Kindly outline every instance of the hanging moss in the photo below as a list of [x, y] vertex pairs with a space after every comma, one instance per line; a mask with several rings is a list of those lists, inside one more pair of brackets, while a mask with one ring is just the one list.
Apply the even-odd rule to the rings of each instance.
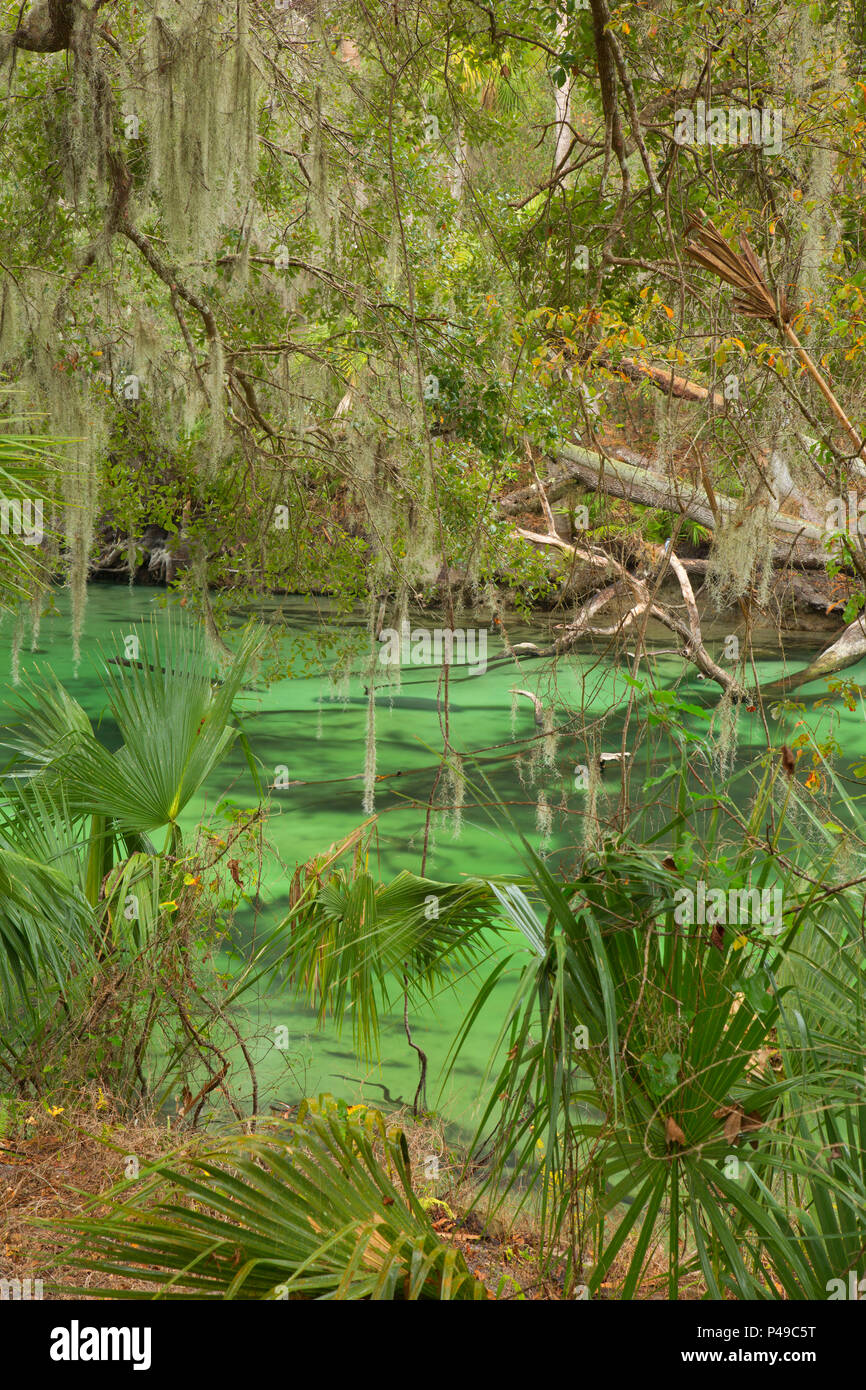
[[136, 569], [137, 569], [137, 546], [135, 537], [131, 534], [127, 535], [126, 550], [126, 558], [129, 576], [128, 584], [131, 591], [134, 586]]
[[32, 595], [30, 602], [31, 640], [31, 651], [35, 651], [38, 646], [41, 629], [42, 611], [59, 559], [59, 540], [61, 529], [57, 507], [50, 507], [38, 565], [31, 573]]
[[558, 735], [554, 732], [555, 716], [555, 707], [551, 706], [543, 709], [543, 724], [542, 761], [543, 765], [551, 769], [555, 767], [558, 744]]
[[310, 204], [313, 223], [323, 241], [327, 246], [330, 231], [331, 215], [328, 162], [321, 106], [321, 89], [317, 87], [314, 98], [314, 115], [310, 132], [311, 156], [309, 170], [311, 179]]
[[[826, 851], [826, 841], [821, 838], [820, 830], [816, 827], [813, 807], [809, 811], [802, 805], [796, 782], [792, 782], [783, 774], [776, 777], [772, 790], [772, 799], [778, 821], [784, 817], [787, 834], [795, 837], [805, 852], [812, 852], [819, 856]], [[851, 863], [849, 850], [843, 845], [835, 859], [835, 867], [840, 879], [856, 876], [860, 870], [857, 856]], [[849, 866], [846, 870], [845, 859], [849, 859]]]
[[223, 404], [225, 365], [223, 346], [219, 338], [211, 340], [207, 383], [209, 400], [208, 423], [208, 470], [211, 475], [215, 474], [224, 457], [225, 449], [225, 418]]
[[540, 848], [545, 848], [551, 840], [553, 832], [553, 814], [544, 791], [539, 791], [536, 806], [536, 828], [540, 837]]
[[37, 649], [41, 628], [42, 606], [44, 599], [44, 592], [40, 589], [33, 597], [30, 602], [31, 638], [30, 650], [34, 653]]
[[[230, 8], [213, 0], [198, 4], [184, 4], [171, 25], [162, 13], [155, 13], [148, 30], [144, 53], [142, 102], [149, 147], [152, 194], [157, 198], [171, 239], [176, 248], [212, 257], [218, 243], [221, 225], [231, 220], [252, 184], [257, 144], [257, 78], [248, 46], [246, 0]], [[223, 35], [234, 27], [235, 13], [238, 21], [233, 44], [226, 44]]]
[[17, 686], [20, 681], [20, 655], [25, 634], [27, 610], [25, 604], [19, 604], [16, 610], [11, 647], [11, 677], [13, 686]]
[[376, 723], [375, 686], [371, 680], [368, 697], [365, 743], [364, 784], [362, 808], [366, 815], [373, 814], [375, 807], [376, 756]]
[[718, 612], [723, 611], [748, 593], [755, 582], [757, 570], [761, 570], [757, 600], [759, 604], [766, 604], [772, 577], [772, 556], [774, 541], [770, 514], [767, 506], [744, 502], [736, 514], [727, 519], [716, 531], [707, 574], [707, 586]]
[[733, 767], [738, 747], [737, 732], [740, 714], [740, 702], [732, 700], [730, 692], [726, 689], [714, 712], [710, 727], [714, 762], [720, 776], [725, 777], [729, 775]]
[[452, 836], [455, 840], [459, 838], [462, 830], [465, 799], [465, 772], [463, 759], [459, 754], [453, 753], [449, 756], [446, 768], [446, 781], [448, 797], [451, 804], [451, 814]]
[[594, 849], [600, 844], [601, 836], [597, 810], [598, 796], [601, 783], [600, 778], [598, 748], [587, 748], [588, 761], [587, 768], [588, 775], [586, 791], [583, 795], [584, 809], [582, 832], [583, 847], [587, 850]]
[[347, 706], [351, 695], [351, 687], [352, 669], [350, 660], [342, 657], [332, 669], [329, 675], [329, 685], [333, 701]]
[[161, 329], [153, 312], [146, 308], [136, 307], [131, 316], [130, 330], [132, 341], [132, 371], [142, 383], [152, 384], [158, 380], [161, 361], [165, 351], [165, 345]]
[[4, 366], [22, 352], [24, 326], [22, 319], [20, 295], [10, 276], [5, 278], [0, 289], [0, 366]]
[[69, 98], [66, 113], [66, 148], [62, 168], [66, 180], [67, 196], [75, 203], [88, 199], [92, 185], [102, 185], [106, 171], [106, 152], [110, 144], [113, 103], [109, 75], [102, 63], [94, 40], [95, 12], [83, 5], [74, 9], [71, 47], [75, 57], [69, 71]]
[[102, 402], [70, 373], [59, 369], [53, 355], [43, 344], [51, 340], [50, 317], [43, 304], [42, 320], [37, 334], [30, 383], [44, 404], [48, 430], [54, 437], [64, 441], [60, 518], [67, 585], [71, 594], [73, 665], [76, 672], [80, 661], [80, 643], [86, 609], [87, 583], [94, 532], [101, 466], [107, 450], [108, 435]]

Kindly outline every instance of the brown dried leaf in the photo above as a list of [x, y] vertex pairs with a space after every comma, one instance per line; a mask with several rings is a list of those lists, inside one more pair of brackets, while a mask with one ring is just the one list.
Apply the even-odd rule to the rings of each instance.
[[770, 1075], [774, 1056], [778, 1056], [771, 1047], [764, 1046], [751, 1055], [746, 1069], [747, 1073], [761, 1077]]
[[724, 1137], [729, 1144], [735, 1143], [739, 1136], [742, 1128], [743, 1120], [743, 1114], [740, 1107], [731, 1107], [724, 1125]]
[[665, 1117], [665, 1133], [667, 1143], [675, 1143], [681, 1146], [685, 1146], [688, 1142], [682, 1129], [672, 1116]]

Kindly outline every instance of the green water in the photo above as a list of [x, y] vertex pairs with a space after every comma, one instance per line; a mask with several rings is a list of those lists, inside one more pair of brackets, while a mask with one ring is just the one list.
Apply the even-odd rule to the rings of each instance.
[[[301, 599], [269, 603], [259, 613], [267, 622], [280, 613], [290, 629], [269, 654], [268, 667], [292, 674], [245, 691], [237, 707], [268, 782], [282, 765], [295, 785], [275, 794], [258, 921], [238, 919], [245, 933], [271, 931], [286, 911], [293, 868], [349, 833], [361, 822], [367, 698], [361, 677], [340, 678], [340, 664], [350, 650], [365, 647], [363, 618], [333, 617], [326, 601]], [[574, 789], [574, 768], [588, 761], [585, 740], [568, 734], [559, 740], [552, 766], [545, 763], [530, 700], [510, 693], [516, 685], [533, 691], [556, 710], [558, 724], [577, 708], [596, 723], [597, 747], [618, 751], [628, 690], [624, 670], [597, 651], [580, 650], [556, 663], [527, 662], [519, 676], [510, 662], [497, 663], [503, 640], [489, 633], [486, 672], [470, 675], [465, 667], [451, 667], [449, 710], [451, 742], [462, 753], [479, 755], [493, 791], [507, 803], [516, 826], [555, 863], [567, 863], [579, 841], [585, 793]], [[273, 990], [245, 1005], [244, 1037], [255, 1058], [261, 1105], [327, 1090], [352, 1100], [411, 1102], [417, 1079], [416, 1059], [406, 1046], [401, 1006], [385, 1021], [379, 1062], [362, 1067], [354, 1053], [348, 1024], [341, 1038], [332, 1026], [317, 1030], [315, 1016], [287, 993]], [[422, 865], [424, 810], [434, 781], [442, 739], [437, 693], [439, 669], [406, 665], [399, 687], [384, 688], [376, 703], [378, 837], [371, 870], [385, 878]], [[106, 701], [99, 677], [100, 651], [112, 656], [149, 615], [166, 622], [165, 598], [159, 591], [118, 586], [91, 586], [80, 670], [74, 675], [68, 603], [62, 592], [42, 622], [38, 650], [21, 654], [21, 673], [50, 668], [93, 717], [104, 715]], [[441, 1085], [443, 1064], [474, 988], [465, 980], [442, 992], [429, 1007], [412, 1013], [413, 1034], [430, 1057], [428, 1100], [461, 1125], [470, 1124], [480, 1102], [483, 1073], [510, 996], [508, 983], [496, 989], [478, 1023], [471, 1050], [464, 1051], [448, 1081]], [[430, 876], [446, 880], [521, 870], [519, 840], [481, 806], [467, 806], [458, 836], [451, 824], [434, 825], [425, 869]], [[806, 702], [809, 726], [825, 738], [832, 728], [843, 752], [843, 766], [866, 760], [863, 713], [815, 701], [827, 692], [820, 684], [797, 697]], [[237, 748], [186, 811], [187, 826], [213, 813], [226, 794], [241, 807], [256, 804], [245, 756]], [[657, 686], [677, 686], [680, 698], [710, 707], [718, 700], [717, 688], [683, 674], [682, 659], [668, 654], [651, 663]], [[639, 809], [642, 781], [662, 770], [671, 750], [663, 743], [635, 752], [632, 809]], [[738, 734], [742, 757], [766, 743], [759, 717], [742, 713]], [[550, 641], [552, 620], [541, 619], [531, 627], [509, 624], [510, 640]], [[786, 640], [787, 667], [800, 666], [823, 642]], [[553, 835], [544, 843], [536, 826], [539, 790], [555, 813]], [[787, 668], [771, 643], [758, 667], [762, 680], [773, 679]], [[0, 671], [10, 696], [10, 623], [1, 630]], [[615, 805], [620, 779], [613, 772], [603, 786], [600, 802]], [[274, 1047], [275, 1028], [289, 1029], [288, 1050]], [[242, 1104], [250, 1103], [242, 1072], [236, 1078]], [[866, 681], [866, 663], [844, 674]], [[105, 720], [102, 737], [116, 742], [116, 731]], [[670, 646], [669, 635], [659, 633], [658, 646]], [[492, 799], [482, 786], [479, 801]], [[416, 620], [434, 628], [435, 619]]]

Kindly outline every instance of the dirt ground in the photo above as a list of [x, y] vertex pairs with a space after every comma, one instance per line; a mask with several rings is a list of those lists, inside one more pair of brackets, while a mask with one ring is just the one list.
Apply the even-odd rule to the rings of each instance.
[[[87, 1107], [53, 1114], [39, 1107], [22, 1116], [13, 1134], [0, 1139], [0, 1280], [43, 1280], [46, 1299], [86, 1298], [88, 1287], [114, 1287], [148, 1292], [147, 1282], [90, 1273], [63, 1261], [72, 1243], [68, 1235], [38, 1223], [105, 1212], [107, 1203], [94, 1201], [124, 1180], [131, 1159], [137, 1159], [141, 1169], [181, 1147], [191, 1151], [213, 1136], [175, 1134], [163, 1123], [120, 1124], [98, 1098]], [[440, 1239], [460, 1249], [471, 1272], [484, 1282], [492, 1298], [539, 1301], [563, 1299], [564, 1258], [554, 1258], [546, 1270], [541, 1268], [537, 1235], [525, 1213], [482, 1221], [483, 1208], [469, 1210], [473, 1186], [461, 1173], [460, 1157], [448, 1151], [441, 1126], [434, 1121], [415, 1124], [408, 1115], [388, 1118], [403, 1123], [416, 1180], [416, 1188]], [[638, 1296], [642, 1299], [667, 1299], [663, 1251], [650, 1264]], [[601, 1289], [601, 1299], [616, 1299], [627, 1268], [627, 1250]], [[434, 1184], [423, 1179], [425, 1154], [440, 1154], [439, 1176]], [[680, 1298], [699, 1298], [703, 1290], [699, 1282], [682, 1284]], [[48, 1290], [49, 1282], [77, 1292]]]

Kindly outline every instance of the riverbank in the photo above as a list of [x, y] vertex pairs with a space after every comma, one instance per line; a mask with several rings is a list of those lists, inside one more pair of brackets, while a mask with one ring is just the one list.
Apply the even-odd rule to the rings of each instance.
[[[163, 1160], [179, 1161], [208, 1150], [215, 1136], [198, 1132], [182, 1135], [151, 1116], [132, 1124], [121, 1119], [97, 1087], [74, 1107], [55, 1112], [50, 1108], [22, 1105], [14, 1118], [7, 1111], [0, 1135], [0, 1287], [8, 1287], [11, 1298], [21, 1295], [61, 1301], [99, 1299], [96, 1286], [135, 1293], [144, 1299], [155, 1290], [146, 1280], [94, 1273], [77, 1267], [70, 1261], [72, 1238], [61, 1229], [45, 1223], [105, 1215], [118, 1191], [133, 1191], [132, 1172], [142, 1177]], [[414, 1120], [408, 1110], [386, 1116], [389, 1125], [398, 1125], [404, 1132], [417, 1191], [439, 1240], [460, 1252], [472, 1274], [484, 1283], [490, 1298], [499, 1301], [556, 1301], [563, 1298], [564, 1261], [555, 1257], [547, 1271], [541, 1269], [539, 1228], [527, 1211], [516, 1212], [514, 1202], [486, 1221], [464, 1149], [447, 1142], [443, 1122], [431, 1116]], [[650, 1260], [636, 1298], [666, 1300], [667, 1282], [661, 1253], [657, 1261]], [[634, 1242], [627, 1244], [601, 1290], [602, 1301], [619, 1299]], [[706, 1287], [693, 1277], [682, 1280], [681, 1299], [700, 1299]], [[258, 1131], [280, 1132], [278, 1119], [259, 1119]], [[436, 1154], [436, 1178], [425, 1177]]]

